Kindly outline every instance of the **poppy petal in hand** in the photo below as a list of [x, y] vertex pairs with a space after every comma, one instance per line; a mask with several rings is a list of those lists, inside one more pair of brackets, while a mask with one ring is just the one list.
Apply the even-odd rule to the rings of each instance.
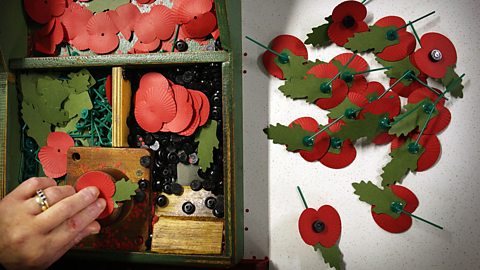
[[368, 31], [368, 25], [363, 21], [366, 17], [367, 11], [364, 5], [359, 2], [355, 1], [345, 1], [335, 7], [332, 13], [332, 22], [328, 29], [328, 35], [330, 39], [337, 45], [342, 46], [348, 41], [348, 38], [353, 37], [355, 33]]
[[443, 35], [438, 33], [427, 33], [421, 37], [420, 42], [422, 47], [413, 54], [414, 60], [420, 71], [433, 78], [443, 78], [447, 72], [447, 68], [456, 64], [457, 59], [457, 55], [455, 47], [449, 39]]
[[304, 242], [309, 245], [315, 245], [319, 243], [324, 247], [329, 248], [336, 244], [340, 237], [341, 231], [341, 220], [337, 211], [331, 205], [324, 205], [317, 210], [310, 208], [305, 209], [300, 216], [298, 223], [299, 232]]

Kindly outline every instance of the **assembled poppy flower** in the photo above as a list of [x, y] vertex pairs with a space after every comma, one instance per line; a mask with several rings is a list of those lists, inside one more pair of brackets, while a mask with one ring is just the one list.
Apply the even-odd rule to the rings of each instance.
[[[285, 49], [287, 49], [297, 56], [302, 56], [306, 60], [308, 60], [308, 52], [305, 45], [301, 40], [294, 36], [290, 35], [279, 35], [273, 39], [270, 43], [270, 48], [274, 51], [281, 53]], [[268, 73], [280, 79], [285, 79], [282, 71], [275, 62], [275, 60], [278, 56], [274, 54], [269, 51], [265, 51], [262, 56], [263, 64]]]
[[116, 187], [114, 182], [114, 178], [110, 175], [104, 172], [100, 171], [89, 171], [78, 178], [75, 184], [75, 189], [77, 192], [81, 190], [90, 186], [94, 186], [98, 188], [100, 192], [99, 197], [104, 199], [106, 202], [106, 206], [103, 212], [99, 215], [97, 219], [103, 219], [107, 217], [113, 213], [114, 208], [114, 204], [113, 197], [116, 191]]
[[[417, 167], [415, 171], [419, 172], [428, 170], [430, 168], [436, 163], [439, 158], [441, 151], [441, 145], [439, 140], [437, 136], [433, 135], [422, 135], [418, 143], [424, 149], [423, 153], [419, 157], [417, 163]], [[407, 137], [396, 137], [391, 144], [391, 149], [392, 151], [404, 145], [407, 140]], [[410, 134], [409, 136], [412, 140], [416, 140], [419, 134]]]
[[51, 132], [47, 138], [47, 145], [41, 148], [38, 154], [38, 157], [42, 166], [46, 176], [53, 178], [57, 178], [61, 177], [65, 175], [67, 171], [67, 152], [69, 148], [74, 146], [74, 141], [67, 133], [61, 132]]
[[[445, 102], [445, 99], [442, 99], [436, 104], [435, 109], [437, 114], [431, 118], [425, 129], [424, 134], [437, 134], [442, 131], [448, 126], [451, 121], [451, 114], [449, 110], [444, 106]], [[408, 98], [408, 104], [417, 104], [421, 102], [427, 98], [431, 100], [431, 104], [425, 104], [422, 109], [423, 109], [425, 113], [429, 113], [429, 110], [433, 109], [433, 103], [439, 97], [429, 89], [425, 87], [421, 87], [411, 93]], [[438, 89], [432, 88], [439, 92], [441, 92]]]
[[[326, 83], [320, 86], [320, 91], [327, 93], [331, 93], [331, 97], [327, 98], [320, 98], [315, 101], [315, 104], [319, 107], [323, 109], [330, 109], [335, 107], [341, 103], [346, 97], [348, 93], [348, 87], [345, 81], [339, 78], [337, 78], [331, 82], [331, 84]], [[318, 78], [328, 78], [333, 79], [339, 72], [338, 68], [334, 64], [331, 63], [327, 64], [320, 64], [316, 65], [309, 70], [306, 74], [312, 74]]]
[[330, 168], [337, 169], [343, 168], [351, 164], [355, 160], [356, 156], [356, 150], [354, 146], [350, 140], [346, 140], [342, 141], [341, 139], [335, 137], [335, 132], [340, 131], [341, 127], [345, 123], [340, 121], [330, 126], [328, 130], [331, 136], [330, 141], [330, 146], [327, 152], [324, 156], [319, 159], [320, 163]]
[[368, 31], [369, 29], [367, 24], [363, 21], [367, 15], [367, 11], [364, 5], [357, 1], [345, 1], [335, 7], [333, 11], [331, 16], [332, 22], [329, 27], [327, 32], [330, 39], [337, 45], [342, 46], [348, 41], [348, 38], [353, 37], [355, 33]]
[[[334, 57], [330, 62], [336, 65], [339, 70], [344, 69], [342, 74], [341, 74], [340, 78], [346, 82], [349, 87], [349, 90], [355, 92], [360, 92], [366, 89], [367, 85], [367, 81], [364, 74], [354, 74], [356, 73], [360, 73], [368, 70], [369, 66], [367, 62], [361, 56], [350, 53], [343, 53]], [[350, 59], [354, 56], [353, 60]]]
[[[383, 114], [388, 114], [390, 119], [392, 119], [400, 113], [401, 105], [400, 99], [398, 95], [394, 92], [390, 91], [385, 92], [384, 86], [377, 82], [369, 82], [366, 90], [364, 93], [365, 97], [369, 100], [369, 104], [365, 106], [361, 113], [361, 114], [370, 113], [378, 115]], [[380, 99], [379, 97], [383, 94], [383, 95]]]
[[[412, 81], [409, 85], [405, 85], [402, 81], [396, 84], [395, 83], [399, 80], [391, 77], [390, 82], [389, 82], [391, 87], [394, 83], [395, 85], [391, 90], [394, 92], [396, 92], [399, 96], [403, 97], [407, 97], [415, 90], [422, 87], [424, 86], [419, 82], [415, 80]], [[416, 77], [425, 84], [427, 83], [427, 76], [423, 74], [421, 74]]]
[[24, 4], [25, 10], [30, 17], [36, 22], [42, 24], [48, 23], [52, 18], [61, 16], [65, 11], [67, 5], [65, 0], [50, 0], [46, 1], [32, 0], [24, 0]]
[[319, 244], [326, 248], [329, 248], [335, 245], [339, 240], [341, 232], [341, 220], [337, 211], [331, 205], [323, 205], [317, 210], [310, 208], [305, 209], [300, 216], [298, 223], [299, 232], [301, 237], [306, 244], [314, 246], [314, 245]]
[[[416, 45], [416, 41], [414, 35], [408, 32], [405, 27], [396, 31], [396, 37], [399, 43], [391, 46], [386, 47], [382, 52], [377, 54], [377, 57], [384, 60], [392, 62], [398, 61], [404, 58], [413, 53], [415, 49]], [[405, 21], [401, 18], [396, 16], [390, 16], [380, 19], [374, 24], [381, 27], [385, 27], [394, 26], [399, 28], [405, 25]]]
[[[404, 213], [400, 213], [400, 217], [396, 218], [384, 213], [378, 214], [374, 212], [375, 205], [372, 205], [371, 209], [371, 213], [374, 220], [380, 227], [386, 231], [393, 233], [401, 233], [407, 231], [411, 227], [412, 223], [412, 218], [408, 215]], [[398, 204], [405, 212], [412, 213], [415, 211], [419, 204], [418, 199], [412, 191], [405, 187], [397, 185], [391, 185], [385, 189], [390, 188], [391, 190], [396, 196], [405, 201], [405, 205]]]
[[431, 77], [436, 79], [443, 78], [447, 72], [447, 68], [455, 65], [457, 60], [457, 55], [455, 47], [449, 39], [443, 35], [438, 33], [427, 33], [422, 36], [420, 40], [422, 47], [416, 51], [413, 55], [415, 63], [422, 72]]
[[[327, 132], [323, 132], [319, 134], [314, 138], [314, 143], [311, 151], [303, 150], [298, 151], [300, 154], [306, 161], [313, 162], [318, 160], [325, 155], [329, 147], [330, 143], [330, 137]], [[320, 128], [316, 120], [310, 117], [303, 117], [295, 120], [288, 126], [292, 128], [294, 124], [298, 124], [305, 130], [311, 132], [319, 132]]]

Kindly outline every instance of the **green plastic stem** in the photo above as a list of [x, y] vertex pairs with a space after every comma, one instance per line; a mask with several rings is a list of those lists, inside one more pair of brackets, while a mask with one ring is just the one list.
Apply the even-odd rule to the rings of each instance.
[[[450, 91], [450, 89], [461, 81], [461, 80], [465, 75], [466, 74], [462, 74], [462, 75], [449, 85], [443, 93], [437, 98], [433, 104], [433, 108], [435, 108], [436, 105], [445, 94]], [[415, 142], [416, 145], [418, 145], [418, 143], [426, 128], [429, 122], [434, 111], [434, 109], [432, 109], [429, 114], [426, 121], [423, 126], [420, 133], [417, 138]]]
[[389, 69], [393, 68], [390, 66], [389, 67], [385, 67], [381, 68], [372, 69], [364, 71], [352, 73], [352, 75], [356, 75], [372, 72], [383, 70]]
[[283, 58], [284, 57], [286, 56], [284, 55], [283, 55], [273, 50], [267, 46], [264, 45], [259, 42], [248, 36], [245, 36], [245, 38], [253, 42], [263, 48], [278, 56]]
[[425, 101], [418, 103], [412, 110], [402, 115], [401, 115], [393, 121], [392, 125], [396, 124], [414, 112], [425, 104]]
[[420, 47], [422, 46], [420, 40], [420, 38], [415, 28], [411, 22], [409, 22], [410, 24], [410, 26], [414, 35], [420, 46]]
[[72, 56], [71, 51], [71, 49], [69, 45], [66, 46], [68, 53], [69, 54], [67, 55]]
[[442, 230], [444, 229], [443, 227], [438, 225], [434, 223], [417, 216], [402, 209], [401, 212], [407, 215], [422, 221], [435, 227]]
[[360, 111], [364, 109], [371, 104], [376, 101], [380, 99], [385, 96], [388, 92], [390, 90], [397, 85], [400, 81], [411, 73], [410, 71], [407, 71], [394, 83], [379, 96], [374, 99], [367, 104], [358, 111]]
[[431, 12], [419, 18], [412, 21], [408, 21], [410, 22], [396, 29], [396, 31], [400, 30], [407, 27], [407, 26], [412, 25], [417, 22], [430, 16], [434, 14], [436, 12], [434, 11]]
[[369, 0], [364, 0], [360, 3], [364, 4]]
[[[442, 96], [442, 93], [440, 92], [438, 92], [427, 84], [422, 81], [416, 76], [414, 76], [414, 79], [421, 84], [426, 87], [431, 91], [435, 93], [436, 95], [441, 96]], [[449, 99], [444, 96], [442, 97], [447, 100]]]
[[312, 140], [313, 139], [320, 134], [326, 130], [331, 126], [335, 124], [337, 122], [341, 120], [345, 115], [343, 115], [339, 117], [332, 122], [323, 127], [323, 128], [316, 133], [309, 137], [308, 140]]
[[178, 39], [179, 29], [180, 29], [180, 25], [177, 24], [176, 27], [174, 38], [172, 46], [171, 52], [174, 52], [175, 48], [175, 45]]
[[343, 73], [348, 66], [354, 59], [357, 54], [358, 53], [354, 53], [352, 56], [343, 68], [327, 83], [329, 85]]
[[303, 203], [306, 209], [308, 208], [308, 206], [305, 199], [303, 194], [299, 186], [297, 186], [297, 189], [301, 197]]

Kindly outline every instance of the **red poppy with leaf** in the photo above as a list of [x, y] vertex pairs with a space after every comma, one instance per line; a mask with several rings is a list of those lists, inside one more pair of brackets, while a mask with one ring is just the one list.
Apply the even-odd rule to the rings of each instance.
[[431, 77], [436, 79], [443, 78], [447, 72], [447, 68], [455, 65], [457, 60], [457, 55], [455, 47], [451, 41], [445, 36], [441, 34], [432, 32], [433, 33], [427, 33], [422, 36], [420, 40], [421, 48], [416, 51], [413, 55], [416, 65], [422, 72]]
[[328, 35], [331, 41], [340, 46], [343, 46], [348, 40], [348, 38], [353, 37], [355, 33], [369, 31], [368, 25], [364, 21], [367, 14], [367, 10], [363, 4], [357, 1], [345, 1], [335, 7], [332, 13], [331, 19], [332, 21], [328, 29]]

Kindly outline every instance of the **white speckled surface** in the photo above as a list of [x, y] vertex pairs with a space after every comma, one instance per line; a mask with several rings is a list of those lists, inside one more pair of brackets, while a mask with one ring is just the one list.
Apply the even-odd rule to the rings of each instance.
[[[416, 28], [420, 35], [430, 31], [439, 32], [449, 37], [456, 46], [458, 55], [457, 73], [466, 73], [465, 99], [448, 101], [447, 105], [452, 114], [452, 123], [439, 137], [442, 144], [442, 155], [440, 160], [432, 169], [415, 175], [409, 174], [403, 184], [416, 193], [420, 201], [416, 214], [443, 225], [446, 229], [442, 231], [415, 220], [411, 229], [403, 234], [390, 234], [379, 228], [370, 216], [369, 206], [359, 200], [353, 193], [352, 182], [370, 180], [380, 184], [381, 169], [388, 161], [388, 148], [384, 146], [357, 146], [357, 159], [349, 167], [339, 170], [330, 169], [318, 163], [308, 163], [295, 154], [287, 152], [284, 147], [268, 142], [262, 130], [270, 123], [289, 123], [300, 116], [310, 116], [322, 123], [326, 122], [325, 112], [302, 101], [294, 101], [285, 97], [277, 89], [282, 82], [265, 74], [258, 58], [264, 50], [244, 39], [243, 44], [244, 51], [249, 55], [243, 57], [244, 73], [244, 149], [245, 207], [250, 210], [245, 215], [245, 258], [269, 256], [272, 269], [329, 269], [320, 256], [301, 241], [297, 228], [298, 218], [303, 208], [295, 189], [296, 184], [302, 187], [310, 207], [317, 208], [324, 204], [330, 204], [337, 209], [342, 219], [343, 228], [340, 245], [348, 269], [480, 269], [480, 198], [478, 194], [480, 190], [480, 120], [480, 102], [479, 87], [475, 85], [480, 79], [479, 51], [480, 41], [480, 0], [441, 1], [437, 0], [402, 0], [394, 1], [370, 0], [367, 6], [371, 23], [384, 16], [395, 15], [412, 20], [435, 9], [436, 15], [417, 24]], [[322, 18], [328, 16], [339, 1], [327, 0], [242, 0], [243, 33], [267, 43], [279, 34], [292, 34], [304, 41], [311, 28], [322, 24]], [[308, 46], [310, 54], [309, 59], [328, 60], [345, 49], [333, 46], [319, 50]], [[368, 80], [379, 80], [387, 85], [381, 73], [369, 75]], [[368, 61], [375, 67], [373, 58], [369, 56]]]

